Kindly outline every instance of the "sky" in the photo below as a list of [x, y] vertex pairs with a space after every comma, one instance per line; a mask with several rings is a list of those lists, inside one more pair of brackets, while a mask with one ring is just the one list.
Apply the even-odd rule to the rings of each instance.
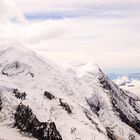
[[81, 63], [85, 63], [90, 62], [97, 64], [102, 68], [108, 71], [128, 70], [131, 71], [140, 70], [140, 4], [140, 0], [71, 0], [27, 0], [0, 0], [0, 39], [5, 39], [14, 40], [18, 41], [28, 48], [33, 50], [47, 58], [52, 60], [63, 65], [65, 65], [74, 61]]

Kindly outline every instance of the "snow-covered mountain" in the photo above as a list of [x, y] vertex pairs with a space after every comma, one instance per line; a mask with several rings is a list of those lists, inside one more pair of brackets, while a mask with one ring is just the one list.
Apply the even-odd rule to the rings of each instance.
[[[140, 97], [140, 80], [130, 80], [132, 81], [129, 80], [128, 82], [124, 81], [123, 83], [123, 80], [118, 78], [119, 79], [114, 80], [115, 83], [122, 88], [122, 89], [127, 90], [134, 93], [139, 97]], [[121, 83], [123, 84], [120, 84]]]
[[78, 72], [71, 68], [67, 69], [62, 68], [54, 63], [35, 54], [35, 53], [23, 48], [7, 47], [0, 51], [0, 139], [9, 140], [24, 140], [28, 139], [49, 140], [109, 140], [107, 139], [116, 140], [140, 140], [140, 101], [138, 97], [132, 93], [122, 90], [105, 75], [98, 66], [94, 66], [94, 68], [84, 72], [79, 76]]

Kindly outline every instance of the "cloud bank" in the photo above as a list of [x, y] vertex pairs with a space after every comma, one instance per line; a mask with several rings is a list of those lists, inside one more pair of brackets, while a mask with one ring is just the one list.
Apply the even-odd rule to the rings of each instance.
[[63, 0], [54, 0], [50, 1], [46, 0], [18, 0], [10, 1], [6, 0], [0, 1], [1, 9], [0, 20], [5, 21], [3, 25], [1, 21], [0, 30], [1, 32], [0, 37], [12, 38], [21, 42], [30, 48], [43, 55], [48, 58], [52, 59], [60, 63], [67, 63], [73, 61], [91, 61], [98, 64], [104, 68], [117, 68], [140, 67], [140, 62], [137, 60], [140, 60], [140, 17], [140, 1], [136, 0], [126, 0], [122, 1], [118, 0], [98, 0], [100, 1], [92, 0], [76, 0], [78, 1], [70, 0], [65, 1]]

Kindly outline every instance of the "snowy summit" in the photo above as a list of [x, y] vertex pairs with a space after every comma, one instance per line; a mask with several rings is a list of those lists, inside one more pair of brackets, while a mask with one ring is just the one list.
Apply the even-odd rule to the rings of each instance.
[[87, 70], [86, 68], [91, 65], [89, 64], [81, 69], [82, 75], [78, 76], [76, 69], [69, 70], [62, 68], [54, 63], [41, 57], [27, 49], [23, 49], [12, 46], [2, 49], [1, 45], [0, 58], [0, 133], [0, 138], [3, 140], [27, 140], [31, 139], [46, 140], [109, 140], [107, 139], [116, 140], [140, 140], [140, 99], [132, 93], [121, 89], [104, 74], [100, 68], [94, 65], [94, 69]]

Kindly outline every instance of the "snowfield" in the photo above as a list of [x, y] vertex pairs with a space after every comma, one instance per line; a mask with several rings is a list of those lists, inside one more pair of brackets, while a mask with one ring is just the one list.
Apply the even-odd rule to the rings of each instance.
[[120, 87], [122, 88], [129, 91], [135, 93], [139, 98], [140, 96], [140, 81], [138, 80], [133, 80], [130, 84]]
[[140, 99], [132, 93], [121, 89], [104, 74], [98, 66], [93, 65], [93, 68], [87, 70], [88, 66], [80, 66], [78, 70], [73, 67], [65, 69], [50, 61], [39, 56], [30, 50], [16, 47], [8, 47], [1, 49], [0, 56], [0, 140], [24, 140], [28, 139], [49, 140], [109, 140], [107, 139], [116, 140], [140, 140]]

